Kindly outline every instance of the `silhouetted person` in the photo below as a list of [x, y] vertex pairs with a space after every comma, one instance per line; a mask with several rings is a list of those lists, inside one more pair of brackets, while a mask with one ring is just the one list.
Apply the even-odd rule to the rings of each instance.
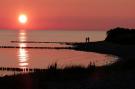
[[85, 39], [87, 44], [87, 37]]
[[90, 38], [88, 37], [86, 37], [86, 43], [89, 43], [90, 42]]
[[87, 40], [88, 44], [90, 42], [90, 38], [88, 36]]

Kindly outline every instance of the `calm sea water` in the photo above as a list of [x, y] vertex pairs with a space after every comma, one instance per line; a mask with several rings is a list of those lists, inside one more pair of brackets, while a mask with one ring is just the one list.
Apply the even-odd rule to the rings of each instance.
[[[115, 62], [116, 61], [116, 57], [107, 55], [105, 54], [101, 54], [90, 52], [86, 52], [78, 51], [63, 49], [59, 50], [53, 49], [30, 49], [20, 48], [16, 49], [8, 48], [0, 48], [0, 67], [9, 67], [28, 68], [46, 68], [50, 65], [56, 62], [57, 64], [58, 62], [58, 66], [61, 67], [73, 65], [82, 65], [87, 66], [90, 62], [94, 63], [98, 66], [100, 66]], [[29, 46], [36, 47], [64, 47], [68, 45], [53, 44], [41, 43], [12, 43], [9, 41], [29, 41], [56, 42], [83, 42], [85, 41], [85, 37], [90, 37], [90, 41], [97, 41], [104, 40], [106, 36], [106, 32], [104, 31], [54, 31], [32, 30], [0, 30], [0, 46], [14, 46], [25, 47]], [[1, 74], [3, 74], [2, 70], [0, 73]], [[7, 72], [6, 72], [7, 74], [9, 73]]]

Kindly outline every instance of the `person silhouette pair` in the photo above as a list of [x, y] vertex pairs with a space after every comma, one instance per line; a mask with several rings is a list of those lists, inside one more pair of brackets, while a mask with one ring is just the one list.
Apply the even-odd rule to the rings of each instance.
[[90, 38], [88, 37], [86, 37], [86, 43], [89, 43], [90, 42]]

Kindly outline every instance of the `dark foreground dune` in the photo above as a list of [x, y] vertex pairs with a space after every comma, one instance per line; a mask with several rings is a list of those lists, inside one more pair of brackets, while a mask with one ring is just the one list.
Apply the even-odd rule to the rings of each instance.
[[1, 77], [0, 80], [0, 88], [3, 89], [133, 89], [135, 88], [134, 84], [135, 80], [135, 72], [134, 63], [135, 61], [133, 59], [132, 61], [120, 62], [118, 62], [114, 64], [106, 66], [98, 67], [93, 66], [95, 65], [90, 65], [86, 68], [81, 66], [75, 66], [67, 67], [63, 69], [58, 69], [56, 64], [49, 67], [46, 71], [42, 71], [30, 73], [27, 74], [27, 73], [9, 76]]

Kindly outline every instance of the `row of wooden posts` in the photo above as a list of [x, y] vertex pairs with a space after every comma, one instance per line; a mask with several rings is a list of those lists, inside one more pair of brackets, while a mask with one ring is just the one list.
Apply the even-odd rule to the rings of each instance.
[[25, 47], [13, 46], [0, 46], [0, 48], [22, 48], [35, 49], [69, 49], [73, 47]]
[[0, 70], [3, 71], [11, 71], [24, 72], [41, 72], [46, 71], [46, 69], [42, 69], [34, 68], [17, 68], [5, 67], [0, 67]]

